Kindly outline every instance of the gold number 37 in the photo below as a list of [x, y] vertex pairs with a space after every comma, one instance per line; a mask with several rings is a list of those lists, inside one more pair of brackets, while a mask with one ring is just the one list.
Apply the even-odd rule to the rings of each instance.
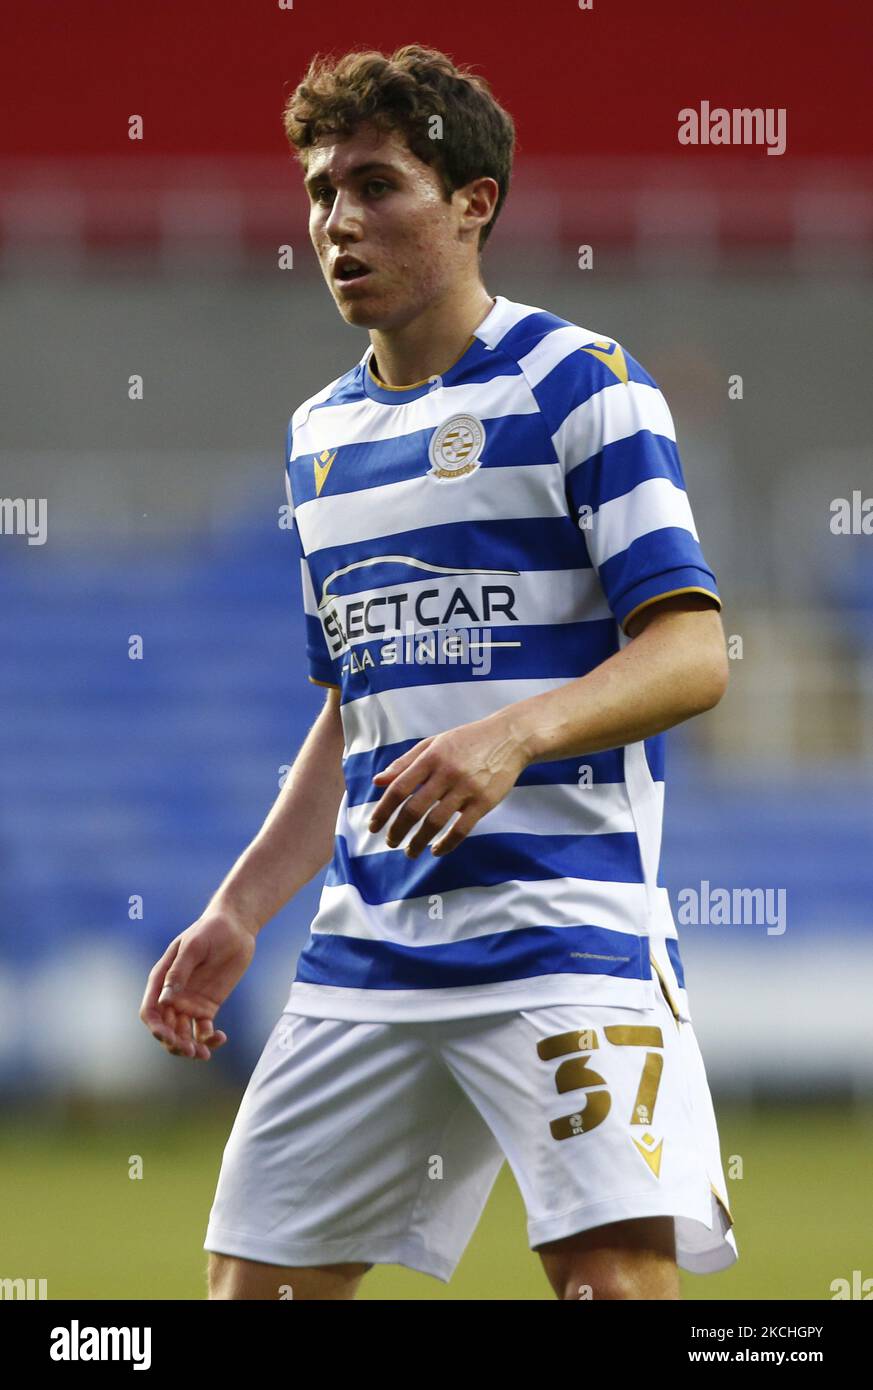
[[[604, 1121], [611, 1109], [612, 1099], [605, 1078], [589, 1064], [591, 1052], [599, 1048], [596, 1030], [575, 1030], [543, 1039], [537, 1045], [538, 1055], [543, 1062], [566, 1056], [555, 1072], [555, 1084], [559, 1095], [574, 1090], [598, 1087], [603, 1089], [589, 1091], [584, 1109], [551, 1121], [550, 1128], [554, 1139], [561, 1140], [591, 1131]], [[641, 1076], [629, 1119], [629, 1124], [647, 1126], [652, 1123], [663, 1067], [663, 1057], [661, 1053], [648, 1050], [645, 1057]], [[629, 1046], [663, 1049], [663, 1036], [660, 1028], [646, 1025], [612, 1025], [603, 1029], [606, 1041], [613, 1046]]]

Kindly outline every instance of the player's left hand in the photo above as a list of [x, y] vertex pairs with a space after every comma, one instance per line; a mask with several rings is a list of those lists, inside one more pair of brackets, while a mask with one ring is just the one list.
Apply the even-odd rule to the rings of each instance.
[[373, 810], [369, 825], [371, 833], [380, 830], [401, 806], [385, 835], [388, 848], [396, 848], [415, 825], [426, 815], [404, 852], [414, 859], [448, 823], [456, 812], [460, 813], [451, 828], [431, 846], [433, 855], [447, 854], [463, 840], [478, 821], [504, 798], [532, 758], [515, 722], [499, 713], [423, 739], [373, 777], [375, 785], [390, 784]]

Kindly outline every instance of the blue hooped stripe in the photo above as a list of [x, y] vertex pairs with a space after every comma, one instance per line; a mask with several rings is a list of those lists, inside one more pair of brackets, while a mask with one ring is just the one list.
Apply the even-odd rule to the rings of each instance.
[[[418, 561], [445, 567], [457, 566], [460, 575], [480, 563], [489, 570], [505, 570], [515, 573], [570, 569], [591, 570], [591, 563], [584, 535], [570, 516], [487, 520], [454, 522], [393, 532], [389, 538], [381, 536], [311, 550], [307, 557], [317, 599], [326, 579], [353, 563], [378, 559], [386, 554], [414, 556]], [[354, 572], [355, 580], [346, 582], [339, 591], [331, 578], [331, 591], [349, 593], [368, 588], [373, 579], [364, 566]], [[409, 578], [408, 569], [397, 577]], [[386, 569], [382, 582], [392, 573]]]
[[631, 831], [588, 835], [545, 835], [514, 833], [480, 834], [469, 836], [447, 855], [434, 857], [427, 848], [417, 859], [410, 859], [398, 848], [351, 857], [345, 836], [335, 836], [334, 854], [325, 876], [326, 886], [354, 885], [366, 902], [372, 905], [461, 889], [493, 886], [514, 880], [541, 881], [556, 878], [578, 878], [609, 882], [642, 883], [643, 879], [638, 839]]
[[[431, 471], [428, 449], [437, 426], [429, 427], [390, 438], [339, 445], [340, 464], [332, 469], [317, 494], [312, 454], [297, 454], [290, 463], [295, 503], [299, 506], [319, 496], [352, 496], [376, 488], [425, 478]], [[555, 451], [539, 412], [495, 417], [482, 416], [486, 439], [480, 466], [496, 470], [520, 465], [558, 467]], [[499, 474], [494, 479], [495, 488], [501, 485]]]
[[[515, 785], [544, 785], [567, 784], [579, 787], [579, 768], [584, 765], [591, 768], [590, 785], [624, 782], [624, 750], [619, 748], [570, 758], [529, 764], [519, 776]], [[380, 799], [385, 790], [384, 786], [373, 785], [373, 777], [421, 740], [409, 739], [383, 745], [378, 748], [346, 756], [343, 765], [349, 805], [356, 805]], [[648, 741], [654, 743], [663, 736], [659, 735]], [[461, 711], [458, 723], [464, 723], [464, 717]]]
[[[416, 630], [415, 636], [379, 638], [353, 645], [333, 660], [343, 679], [343, 702], [394, 689], [459, 684], [466, 687], [471, 681], [572, 679], [590, 672], [618, 650], [617, 630], [613, 618], [549, 625], [532, 625], [501, 623]], [[463, 722], [462, 705], [457, 722]]]
[[643, 482], [665, 478], [680, 490], [686, 490], [678, 449], [674, 441], [646, 430], [640, 430], [634, 434], [605, 446], [590, 458], [569, 469], [566, 476], [567, 491], [576, 513], [580, 505], [587, 504], [596, 512], [605, 503], [627, 495]]
[[598, 974], [640, 980], [651, 979], [648, 939], [588, 925], [555, 928], [539, 926], [497, 933], [457, 942], [424, 947], [412, 947], [389, 942], [328, 934], [314, 933], [298, 960], [296, 979], [302, 983], [359, 989], [391, 990], [453, 988], [500, 983], [552, 974]]

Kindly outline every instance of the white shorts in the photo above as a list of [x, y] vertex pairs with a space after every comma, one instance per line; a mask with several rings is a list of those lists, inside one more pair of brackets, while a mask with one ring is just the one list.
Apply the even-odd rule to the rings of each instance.
[[350, 1022], [282, 1013], [252, 1074], [227, 1143], [204, 1243], [205, 1250], [288, 1267], [354, 1262], [403, 1265], [448, 1282], [470, 1239], [505, 1158], [510, 1164], [525, 1203], [530, 1247], [623, 1219], [673, 1215], [679, 1266], [701, 1274], [726, 1268], [737, 1259], [720, 1156], [717, 1127], [700, 1051], [690, 1022], [678, 1023], [660, 990], [651, 1012], [601, 1006], [561, 1005], [468, 1019], [413, 1024]]

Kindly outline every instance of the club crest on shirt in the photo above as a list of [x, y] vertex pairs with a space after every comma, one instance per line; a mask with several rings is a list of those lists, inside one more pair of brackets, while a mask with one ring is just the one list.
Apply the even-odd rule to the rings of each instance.
[[469, 414], [460, 414], [452, 417], [435, 431], [430, 442], [428, 455], [431, 466], [428, 475], [443, 480], [457, 480], [468, 476], [480, 466], [481, 455], [485, 442], [485, 430], [481, 421]]

